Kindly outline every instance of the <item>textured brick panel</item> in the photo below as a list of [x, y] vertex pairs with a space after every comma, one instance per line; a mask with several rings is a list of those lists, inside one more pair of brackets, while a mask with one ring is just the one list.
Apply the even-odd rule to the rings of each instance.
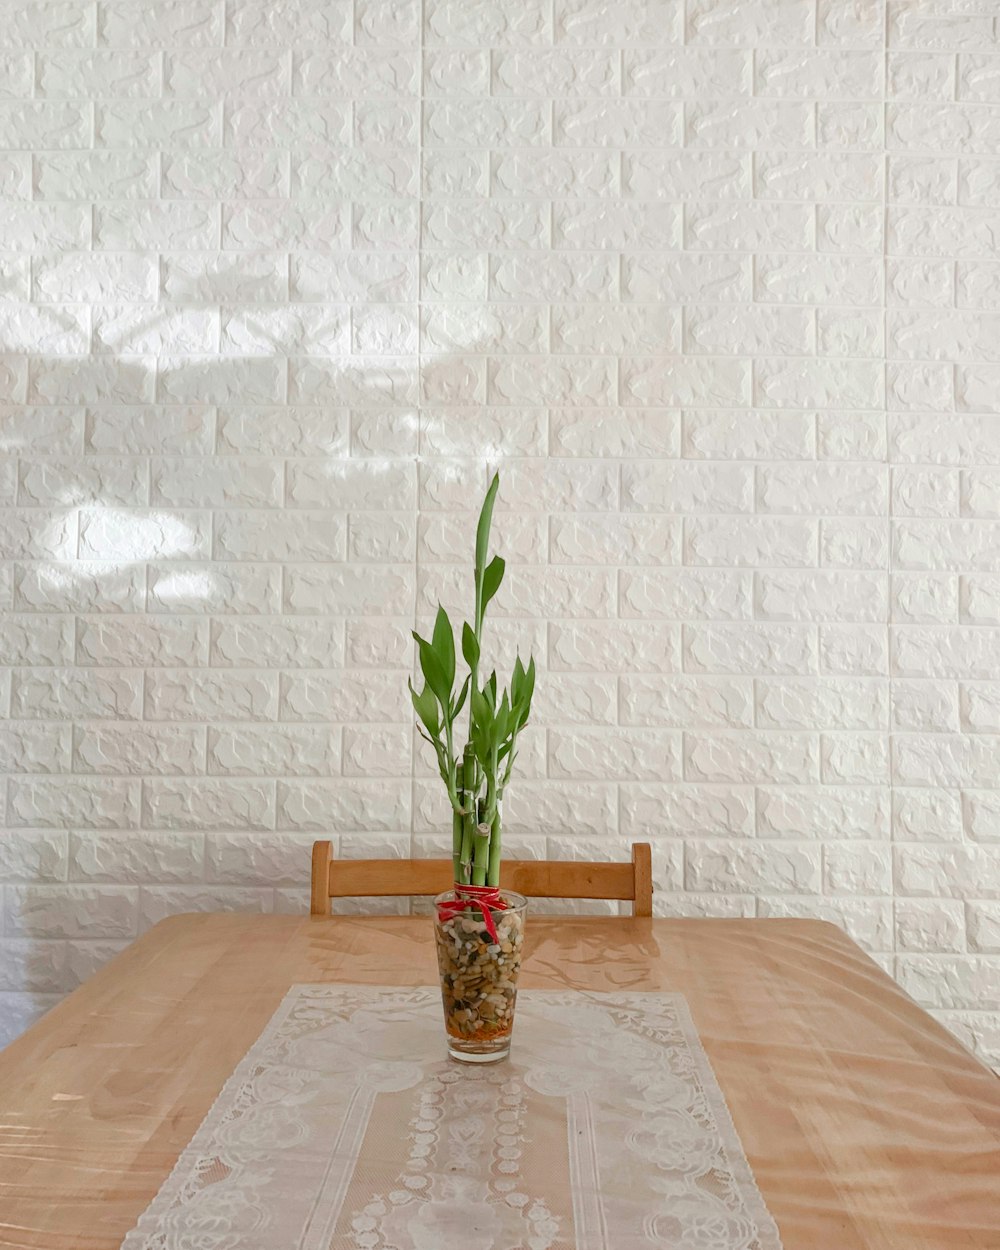
[[0, 58], [0, 991], [0, 1035], [11, 1036], [150, 924], [180, 909], [301, 910], [311, 837], [327, 833], [345, 855], [441, 852], [448, 815], [407, 707], [411, 636], [442, 601], [458, 615], [467, 608], [470, 528], [490, 471], [504, 469], [497, 520], [511, 568], [491, 628], [498, 663], [532, 650], [540, 667], [537, 711], [507, 803], [511, 844], [521, 855], [619, 854], [638, 836], [654, 841], [662, 914], [816, 916], [841, 924], [981, 1053], [1000, 1061], [1000, 25], [986, 5], [838, 0], [299, 0], [11, 0]]

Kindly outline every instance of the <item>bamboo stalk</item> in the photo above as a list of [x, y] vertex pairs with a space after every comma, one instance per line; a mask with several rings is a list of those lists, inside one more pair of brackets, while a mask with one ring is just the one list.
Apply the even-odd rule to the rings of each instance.
[[458, 882], [460, 878], [462, 853], [463, 819], [459, 813], [453, 810], [452, 814], [453, 826], [453, 850], [452, 854], [453, 868], [453, 881]]
[[490, 856], [491, 830], [490, 824], [478, 823], [476, 827], [472, 884], [485, 886]]
[[479, 885], [487, 885], [487, 875], [492, 852], [492, 825], [488, 818], [491, 809], [495, 808], [494, 798], [495, 792], [495, 768], [485, 771], [486, 790], [484, 798], [479, 802], [476, 846], [473, 883]]
[[487, 884], [494, 887], [499, 887], [500, 881], [500, 866], [502, 850], [501, 840], [502, 834], [502, 818], [501, 803], [498, 801], [492, 824], [489, 846], [489, 856], [487, 880]]
[[455, 880], [465, 884], [471, 883], [471, 879], [476, 823], [476, 762], [473, 747], [469, 744], [464, 748], [462, 769], [463, 781], [463, 829], [460, 867], [461, 874]]

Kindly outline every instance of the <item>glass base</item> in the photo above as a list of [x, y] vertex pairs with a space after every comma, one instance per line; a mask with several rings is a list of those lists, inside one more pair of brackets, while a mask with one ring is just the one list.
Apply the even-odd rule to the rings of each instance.
[[450, 1058], [463, 1063], [480, 1064], [487, 1064], [500, 1061], [509, 1057], [510, 1049], [510, 1038], [505, 1038], [502, 1042], [493, 1044], [485, 1043], [476, 1044], [470, 1043], [465, 1044], [457, 1043], [449, 1037], [448, 1052]]

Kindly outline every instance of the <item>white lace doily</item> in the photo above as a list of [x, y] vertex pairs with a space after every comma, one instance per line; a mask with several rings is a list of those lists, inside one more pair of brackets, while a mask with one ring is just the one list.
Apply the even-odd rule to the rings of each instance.
[[681, 995], [521, 991], [511, 1059], [495, 1066], [467, 1067], [446, 1059], [439, 990], [298, 985], [290, 992], [226, 1085], [159, 1193], [122, 1244], [124, 1250], [641, 1250], [780, 1250], [779, 1234], [767, 1212]]

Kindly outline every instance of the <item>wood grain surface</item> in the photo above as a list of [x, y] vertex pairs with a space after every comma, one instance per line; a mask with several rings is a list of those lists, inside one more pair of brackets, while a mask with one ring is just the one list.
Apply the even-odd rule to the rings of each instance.
[[[836, 927], [815, 921], [531, 917], [523, 986], [680, 991], [687, 999], [759, 1183], [788, 1250], [1000, 1250], [1000, 1081], [912, 1002]], [[427, 917], [299, 917], [215, 914], [176, 917], [162, 922], [0, 1054], [0, 1246], [52, 1250], [113, 1250], [148, 1204], [235, 1065], [255, 1039], [291, 983], [435, 984], [432, 926]]]

